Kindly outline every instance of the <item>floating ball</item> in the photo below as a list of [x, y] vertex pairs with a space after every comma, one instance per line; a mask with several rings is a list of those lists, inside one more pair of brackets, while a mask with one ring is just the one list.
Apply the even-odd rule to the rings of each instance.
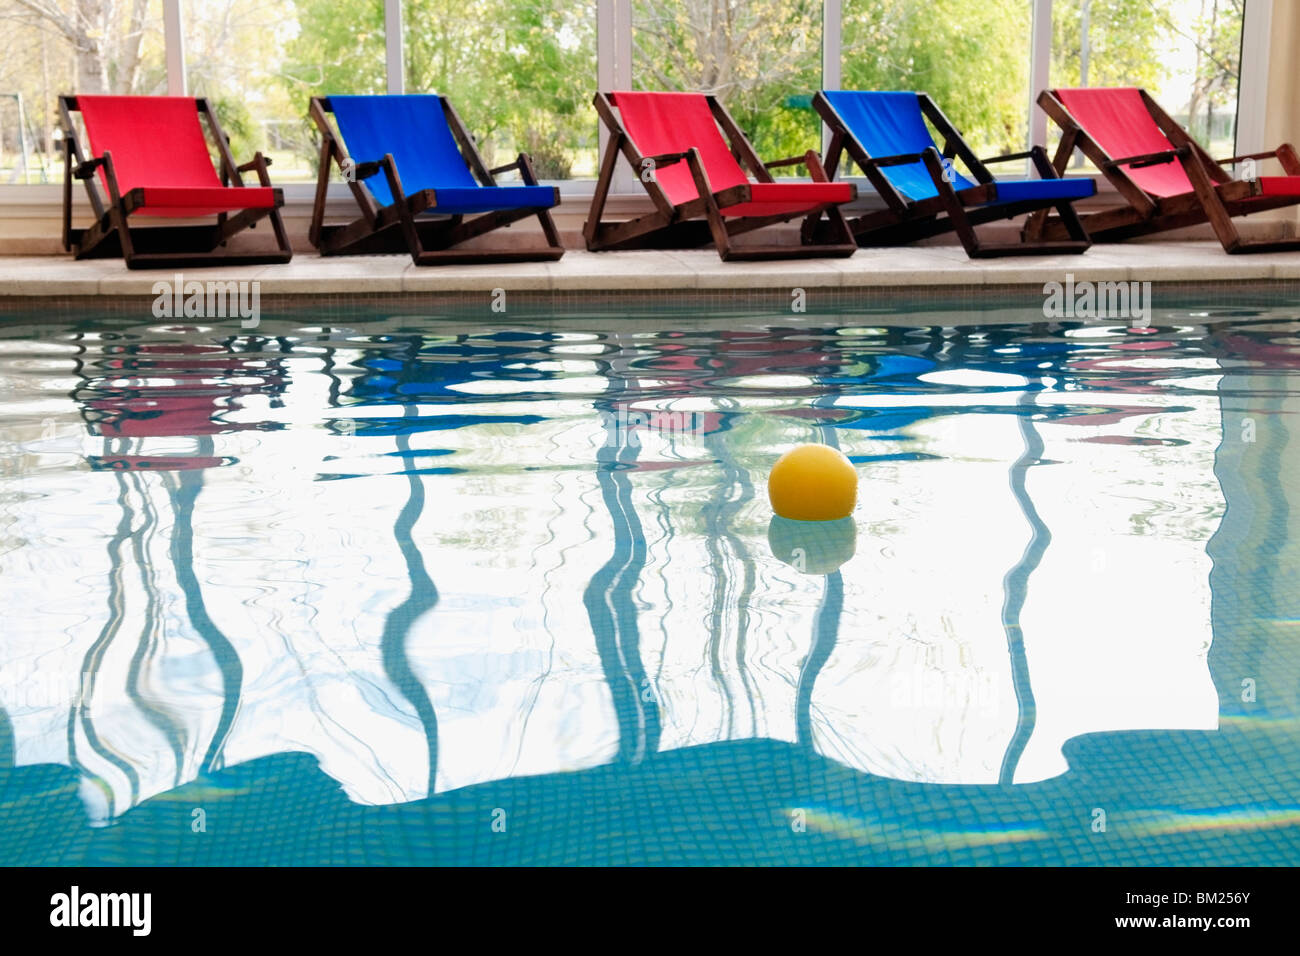
[[802, 573], [810, 575], [823, 575], [835, 572], [856, 553], [856, 525], [851, 517], [825, 522], [796, 521], [774, 515], [769, 524], [768, 535], [769, 545], [775, 557]]
[[775, 513], [784, 518], [803, 521], [833, 521], [849, 516], [855, 508], [858, 478], [854, 465], [837, 449], [822, 444], [804, 444], [796, 447], [779, 458], [773, 467], [768, 482], [769, 499]]

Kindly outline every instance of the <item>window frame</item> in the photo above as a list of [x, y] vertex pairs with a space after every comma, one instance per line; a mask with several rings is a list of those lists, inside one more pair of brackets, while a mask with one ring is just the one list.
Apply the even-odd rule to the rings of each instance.
[[[1246, 0], [1243, 17], [1242, 45], [1251, 55], [1244, 58], [1238, 87], [1236, 152], [1262, 150], [1267, 96], [1269, 37], [1273, 0]], [[597, 3], [597, 75], [593, 78], [600, 89], [632, 87], [632, 29], [631, 0], [603, 0]], [[1032, 4], [1033, 23], [1030, 53], [1031, 98], [1026, 139], [1032, 145], [1046, 144], [1046, 116], [1033, 105], [1037, 90], [1047, 87], [1051, 56], [1053, 0], [1025, 0]], [[162, 0], [168, 94], [187, 95], [182, 0]], [[842, 79], [843, 0], [822, 0], [822, 86], [837, 89]], [[403, 58], [403, 0], [383, 0], [385, 23], [385, 66], [389, 93], [404, 93]], [[61, 203], [61, 184], [0, 184], [0, 194], [6, 198], [0, 218], [30, 216], [34, 207]], [[579, 178], [556, 181], [562, 197], [577, 201], [591, 198], [595, 179]], [[287, 205], [310, 204], [315, 193], [313, 183], [290, 183], [282, 185]], [[630, 171], [621, 170], [614, 183], [613, 195], [642, 195]], [[330, 198], [346, 198], [344, 184], [330, 184]], [[598, 147], [602, 155], [608, 133], [601, 127]], [[823, 128], [823, 151], [829, 143]]]

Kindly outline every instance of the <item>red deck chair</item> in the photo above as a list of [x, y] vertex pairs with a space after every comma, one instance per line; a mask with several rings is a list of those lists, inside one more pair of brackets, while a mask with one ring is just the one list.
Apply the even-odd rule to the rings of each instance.
[[[129, 268], [172, 268], [219, 264], [281, 263], [289, 261], [292, 254], [279, 212], [283, 199], [281, 190], [271, 187], [267, 167], [271, 161], [258, 152], [250, 163], [237, 166], [214, 113], [205, 98], [122, 96], [64, 96], [59, 97], [64, 139], [63, 242], [79, 258], [123, 256]], [[274, 250], [227, 253], [227, 240], [269, 216], [277, 245]], [[89, 229], [72, 228], [72, 178], [83, 180], [97, 221]], [[128, 224], [135, 217], [195, 219], [216, 216], [215, 225], [168, 225], [139, 228]], [[214, 168], [199, 114], [206, 117], [220, 162], [220, 177]], [[85, 156], [72, 120], [73, 112], [81, 113], [91, 157]], [[254, 170], [260, 186], [245, 186], [240, 174]], [[107, 192], [107, 204], [100, 193], [100, 184]]]
[[[1275, 150], [1215, 161], [1143, 90], [1135, 88], [1049, 89], [1039, 95], [1038, 105], [1064, 130], [1053, 164], [1061, 174], [1076, 147], [1104, 174], [1126, 203], [1080, 217], [1093, 241], [1111, 241], [1209, 222], [1227, 253], [1300, 250], [1300, 239], [1247, 241], [1240, 237], [1232, 217], [1300, 203], [1300, 160], [1291, 144], [1283, 144]], [[1257, 162], [1276, 157], [1287, 175], [1237, 179], [1226, 167], [1249, 160]], [[1034, 237], [1058, 238], [1064, 234], [1064, 223], [1044, 212], [1031, 216], [1025, 232]]]
[[[722, 260], [849, 256], [857, 249], [839, 207], [857, 197], [855, 185], [830, 182], [815, 151], [764, 164], [723, 106], [712, 96], [699, 93], [619, 92], [596, 94], [594, 105], [610, 133], [584, 234], [589, 250], [648, 248], [687, 248], [714, 243]], [[601, 220], [620, 151], [633, 168], [655, 206], [654, 212], [626, 221], [610, 222]], [[802, 217], [815, 224], [825, 213], [830, 228], [803, 229], [802, 244], [733, 245], [732, 237], [770, 225]], [[770, 168], [804, 164], [813, 181], [773, 180]]]

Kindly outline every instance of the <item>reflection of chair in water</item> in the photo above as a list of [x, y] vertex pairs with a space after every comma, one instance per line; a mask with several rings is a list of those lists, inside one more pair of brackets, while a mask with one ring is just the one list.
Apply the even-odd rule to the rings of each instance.
[[[62, 697], [73, 724], [66, 734], [66, 761], [85, 774], [82, 791], [93, 819], [103, 821], [153, 795], [221, 766], [221, 753], [239, 702], [243, 672], [238, 652], [222, 630], [213, 623], [195, 565], [194, 513], [205, 470], [227, 461], [213, 454], [213, 435], [259, 426], [223, 423], [219, 416], [237, 407], [240, 395], [283, 391], [285, 379], [275, 365], [216, 346], [142, 345], [130, 348], [126, 359], [117, 350], [89, 356], [84, 343], [76, 366], [83, 384], [72, 393], [91, 434], [104, 438], [103, 454], [88, 456], [95, 470], [112, 470], [116, 493], [122, 516], [108, 542], [106, 617], [93, 640], [73, 640], [63, 651], [63, 666], [45, 659], [40, 666], [53, 692], [47, 700], [57, 707]], [[207, 680], [171, 682], [164, 676], [195, 655], [195, 642], [211, 667], [221, 694]], [[93, 620], [95, 594], [69, 593], [70, 603], [85, 599], [84, 616]], [[177, 455], [167, 446], [190, 439], [194, 453]], [[262, 379], [261, 384], [222, 384], [231, 379]]]
[[[579, 414], [555, 423], [540, 410], [527, 432], [545, 452], [527, 468], [453, 478], [420, 469], [421, 434], [453, 449], [481, 445], [472, 413], [456, 429], [425, 430], [429, 400], [462, 378], [454, 349], [439, 363], [418, 336], [401, 348], [376, 348], [341, 404], [392, 403], [402, 382], [416, 389], [392, 424], [400, 469], [369, 479], [366, 521], [357, 521], [358, 482], [288, 474], [241, 506], [240, 525], [232, 527], [221, 510], [195, 515], [201, 470], [87, 476], [119, 494], [123, 514], [109, 545], [107, 622], [97, 635], [78, 636], [65, 654], [30, 637], [6, 645], [4, 666], [56, 659], [67, 673], [95, 675], [84, 713], [74, 689], [39, 715], [9, 710], [18, 761], [70, 763], [86, 775], [88, 800], [101, 819], [209, 769], [286, 751], [311, 752], [357, 803], [391, 803], [507, 777], [575, 770], [664, 750], [756, 737], [796, 742], [856, 770], [899, 779], [956, 784], [1023, 782], [1052, 775], [1063, 737], [1100, 729], [1191, 725], [1206, 716], [1191, 638], [1167, 642], [1148, 660], [1145, 641], [1115, 645], [1100, 601], [1075, 601], [1062, 624], [1061, 601], [1077, 593], [1081, 526], [1064, 508], [1081, 506], [1064, 493], [1028, 495], [1064, 471], [1035, 465], [1074, 453], [1066, 431], [1024, 409], [928, 414], [909, 423], [912, 436], [943, 454], [872, 465], [860, 548], [841, 571], [813, 577], [766, 556], [744, 443], [770, 442], [779, 419], [725, 407], [692, 468], [635, 468], [665, 449], [615, 438], [596, 463], [576, 464], [574, 448], [600, 436]], [[1150, 607], [1129, 612], [1195, 616], [1172, 605], [1197, 579], [1196, 542], [1134, 537], [1114, 552], [1125, 568], [1167, 554], [1167, 574], [1135, 583]], [[683, 396], [691, 379], [654, 381], [654, 341], [639, 337], [610, 355], [605, 405]], [[1070, 683], [1102, 644], [1106, 669], [1166, 667], [1175, 675], [1138, 710], [1105, 696], [1111, 685]], [[809, 571], [853, 534], [827, 525], [813, 542], [768, 526], [777, 560], [805, 548]], [[140, 395], [98, 382], [78, 394], [98, 415]], [[245, 536], [272, 527], [285, 551], [250, 565]], [[1015, 671], [1033, 665], [1037, 725], [1026, 724]], [[104, 592], [82, 599], [74, 587], [69, 612], [104, 620]], [[319, 550], [321, 533], [344, 528], [348, 546]], [[1115, 502], [1105, 481], [1082, 488], [1085, 500]], [[150, 420], [134, 405], [117, 417], [128, 431]], [[1010, 626], [1024, 628], [1023, 646], [1008, 654]], [[736, 377], [727, 360], [698, 374]], [[164, 428], [200, 426], [188, 411]], [[102, 545], [103, 530], [91, 529], [83, 540]], [[521, 356], [499, 354], [503, 372]], [[1053, 641], [1063, 626], [1079, 639]], [[1115, 446], [1082, 445], [1109, 456]]]
[[[191, 438], [206, 446], [212, 443], [201, 440], [218, 434], [266, 427], [259, 423], [234, 423], [221, 420], [223, 415], [239, 409], [242, 395], [278, 394], [285, 388], [285, 377], [277, 365], [260, 358], [243, 357], [219, 345], [143, 345], [134, 349], [129, 362], [106, 358], [99, 360], [100, 374], [94, 374], [80, 361], [78, 373], [85, 380], [74, 394], [91, 434], [105, 438], [104, 454], [89, 457], [95, 469], [189, 470], [221, 466], [225, 460], [207, 455], [178, 456], [151, 451], [152, 439]], [[258, 384], [229, 384], [223, 379], [254, 379]], [[115, 440], [120, 447], [109, 450]]]
[[[19, 757], [24, 762], [63, 762], [82, 772], [82, 792], [92, 819], [103, 822], [133, 805], [215, 767], [240, 694], [240, 660], [228, 640], [210, 621], [194, 566], [193, 511], [204, 471], [224, 461], [213, 454], [213, 435], [228, 428], [217, 421], [225, 400], [256, 388], [219, 385], [222, 376], [263, 377], [269, 389], [281, 388], [275, 369], [262, 361], [250, 365], [221, 346], [113, 346], [92, 354], [83, 339], [75, 368], [82, 384], [70, 394], [92, 435], [102, 438], [102, 454], [86, 456], [99, 474], [79, 474], [76, 494], [97, 486], [121, 511], [115, 527], [67, 525], [56, 493], [47, 518], [49, 527], [60, 529], [51, 553], [71, 552], [88, 572], [60, 588], [60, 607], [78, 618], [59, 648], [44, 647], [40, 629], [14, 628], [6, 647], [6, 671], [31, 667], [41, 706], [14, 711]], [[186, 439], [191, 449], [176, 453]]]

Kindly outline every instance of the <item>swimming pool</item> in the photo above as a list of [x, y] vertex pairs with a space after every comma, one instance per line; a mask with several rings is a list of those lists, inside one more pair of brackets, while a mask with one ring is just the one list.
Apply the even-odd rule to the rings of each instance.
[[[743, 313], [470, 317], [282, 309], [259, 326], [174, 324], [116, 310], [0, 318], [0, 573], [7, 605], [0, 655], [0, 863], [1013, 863], [1263, 864], [1300, 862], [1299, 456], [1300, 320], [1294, 307], [1163, 309], [1151, 325], [1029, 321], [1023, 311], [990, 312], [972, 326], [881, 308], [802, 317]], [[853, 521], [806, 526], [772, 519], [763, 483], [773, 460], [807, 440], [837, 445], [858, 467], [862, 484]]]

